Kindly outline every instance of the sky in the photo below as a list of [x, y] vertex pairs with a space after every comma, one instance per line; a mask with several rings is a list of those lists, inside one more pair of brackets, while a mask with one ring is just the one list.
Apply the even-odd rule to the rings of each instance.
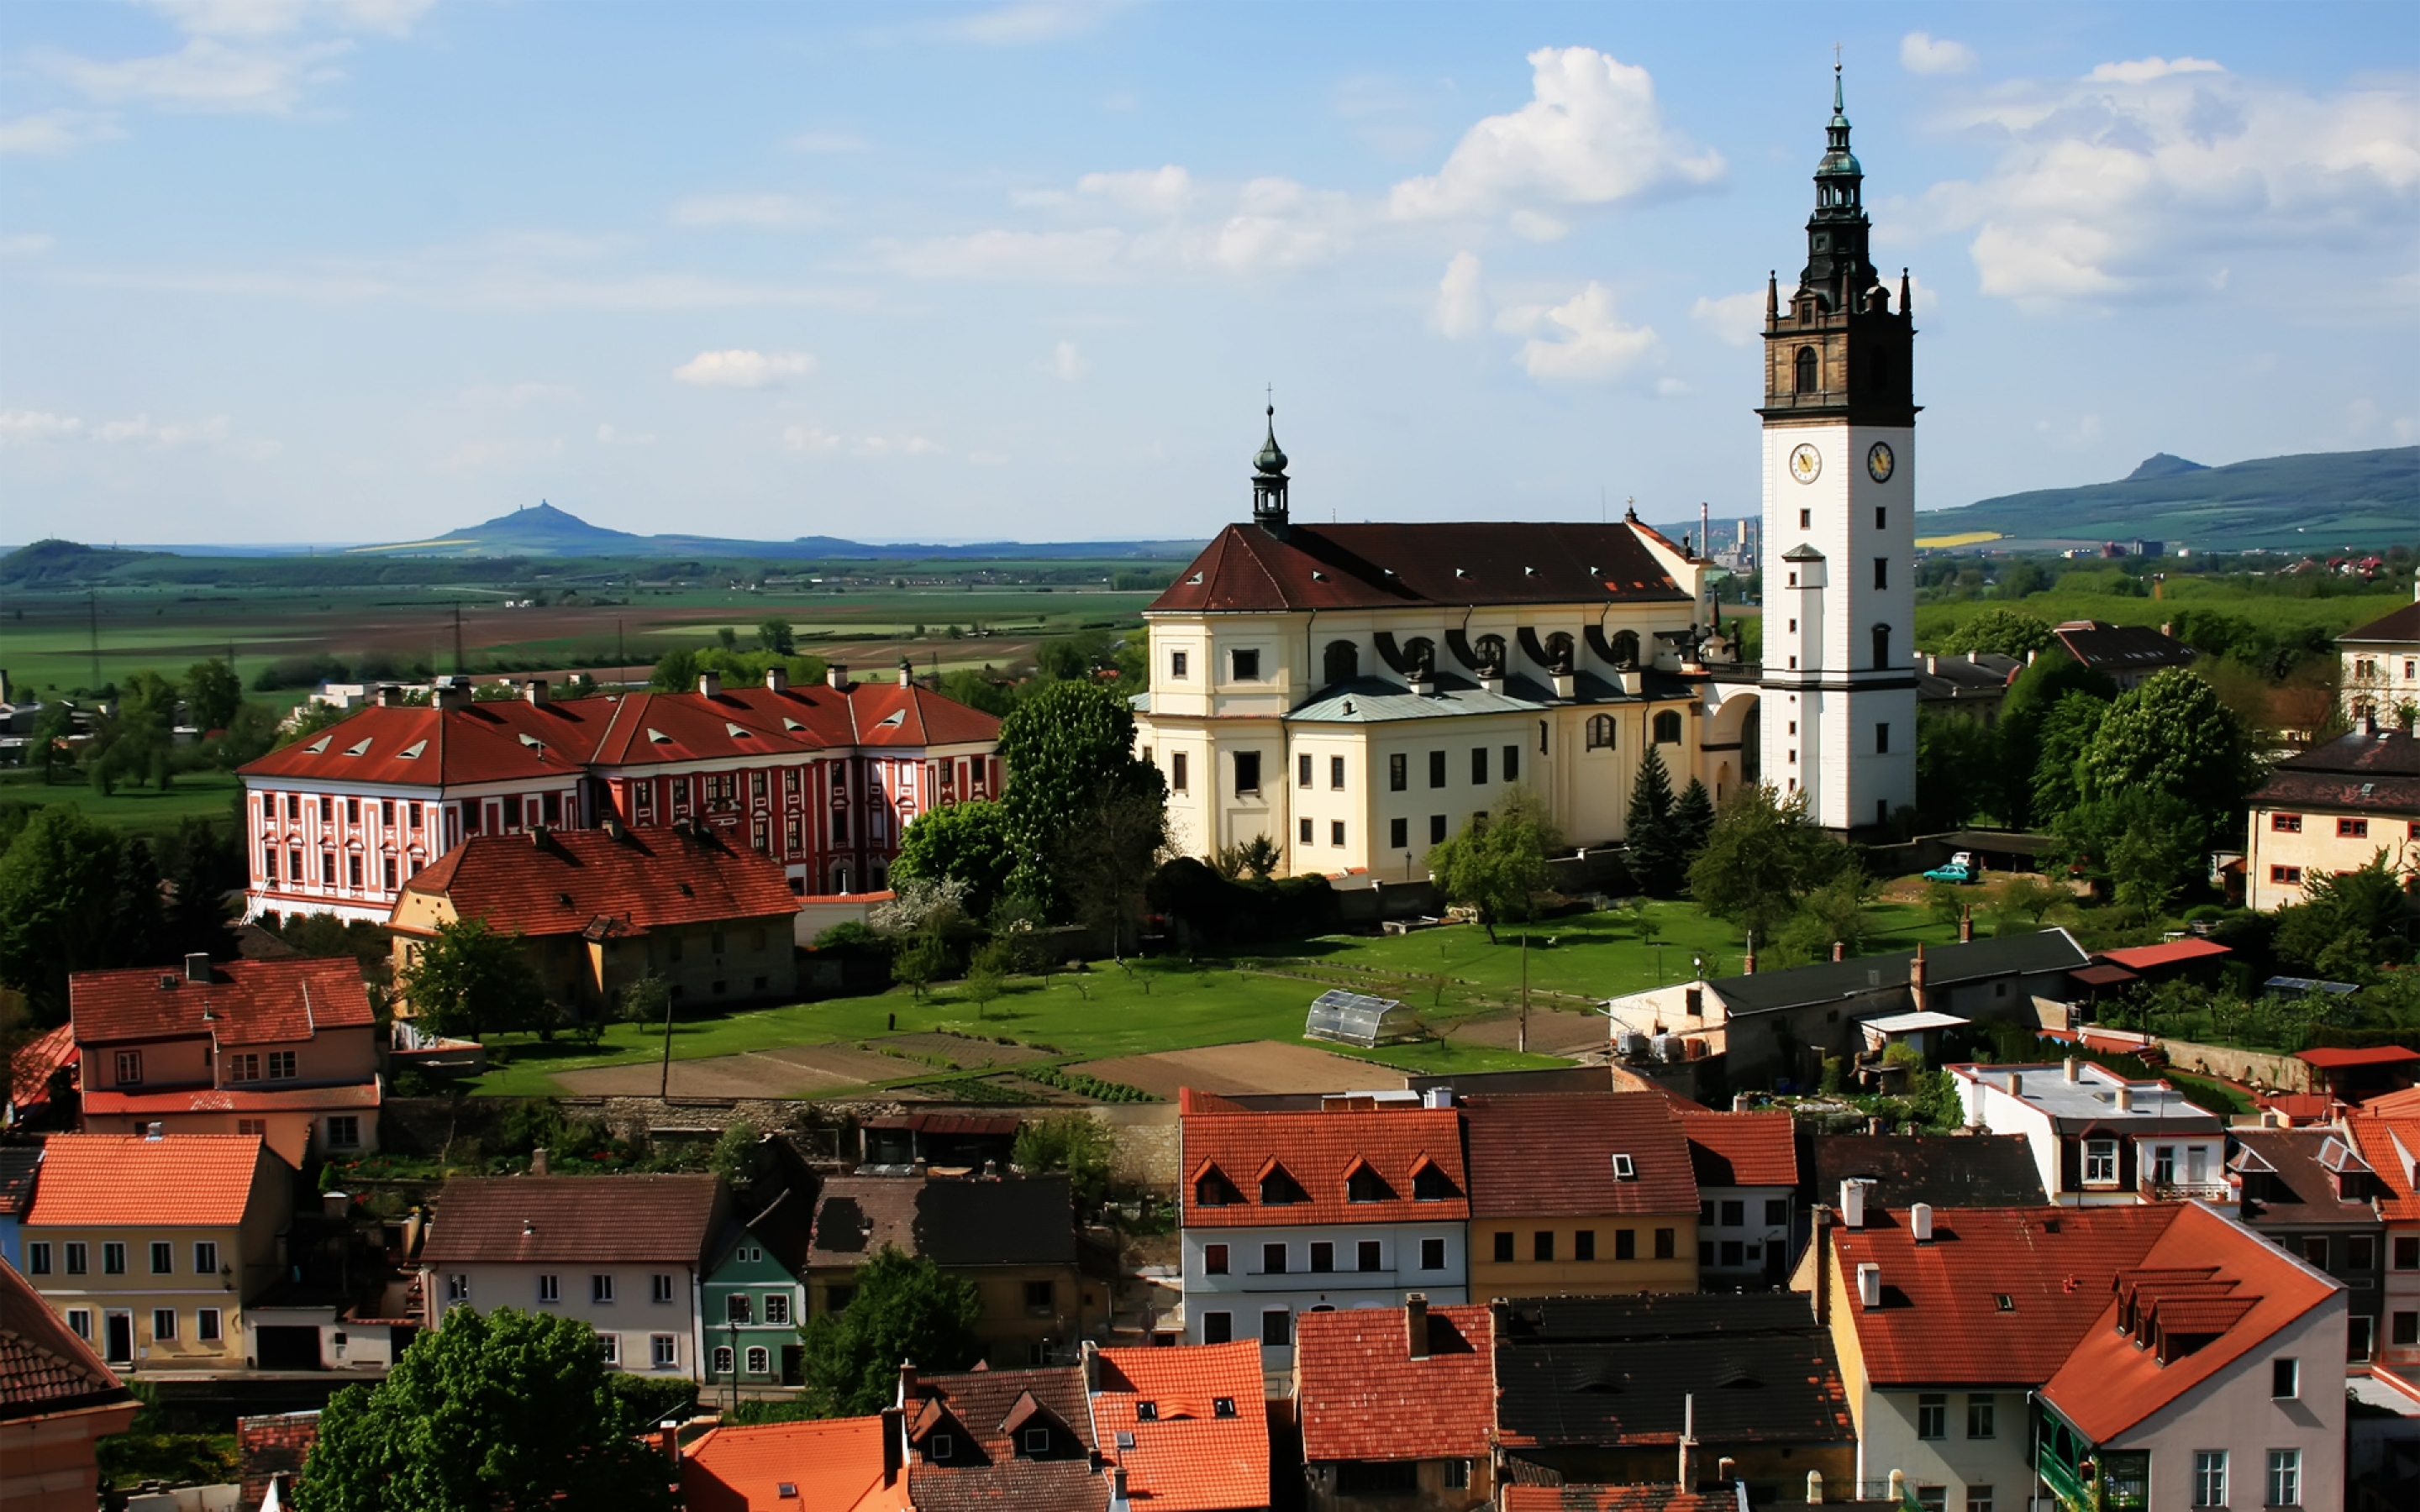
[[1482, 6], [1015, 0], [988, 5], [568, 4], [500, 0], [13, 0], [0, 10], [0, 539], [281, 544], [416, 539], [541, 501], [625, 531], [898, 541], [1199, 538], [1241, 517], [1270, 393], [1299, 519], [1590, 519], [1631, 501], [1650, 520], [1755, 512], [1762, 281], [1800, 267], [1838, 46], [1880, 264], [1913, 270], [1918, 329], [1916, 489], [1924, 507], [2120, 476], [2155, 451], [2209, 462], [2420, 441], [2420, 5]]

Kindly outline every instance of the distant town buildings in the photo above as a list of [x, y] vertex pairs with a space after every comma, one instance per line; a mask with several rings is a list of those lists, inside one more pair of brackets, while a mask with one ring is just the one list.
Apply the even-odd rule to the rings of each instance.
[[2354, 871], [2382, 856], [2390, 870], [2408, 875], [2420, 871], [2420, 735], [2367, 719], [2354, 731], [2278, 763], [2249, 800], [2246, 899], [2248, 906], [2264, 911], [2304, 902], [2305, 878]]

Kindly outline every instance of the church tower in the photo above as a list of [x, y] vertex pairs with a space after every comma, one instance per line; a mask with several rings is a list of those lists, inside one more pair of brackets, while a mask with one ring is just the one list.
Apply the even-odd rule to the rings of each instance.
[[1803, 792], [1811, 818], [1834, 832], [1870, 834], [1916, 798], [1916, 687], [1914, 661], [1914, 422], [1910, 288], [1903, 270], [1896, 309], [1869, 255], [1869, 227], [1836, 64], [1835, 108], [1815, 177], [1816, 206], [1807, 226], [1807, 256], [1796, 288], [1785, 301], [1770, 277], [1764, 335], [1762, 601], [1761, 742], [1763, 776], [1785, 796]]

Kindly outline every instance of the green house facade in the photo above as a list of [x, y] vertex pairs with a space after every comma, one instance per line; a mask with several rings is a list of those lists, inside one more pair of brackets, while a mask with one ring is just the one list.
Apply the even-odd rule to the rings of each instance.
[[806, 1295], [801, 1274], [811, 1229], [812, 1200], [784, 1190], [752, 1219], [729, 1225], [717, 1240], [703, 1286], [704, 1378], [709, 1389], [717, 1385], [759, 1388], [800, 1385], [803, 1380], [799, 1328], [805, 1319]]

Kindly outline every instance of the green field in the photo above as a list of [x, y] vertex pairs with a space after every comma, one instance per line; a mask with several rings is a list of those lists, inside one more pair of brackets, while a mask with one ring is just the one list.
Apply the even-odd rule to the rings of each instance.
[[59, 803], [75, 805], [88, 817], [130, 833], [153, 834], [173, 830], [186, 818], [209, 819], [223, 834], [233, 816], [233, 806], [241, 784], [231, 773], [200, 772], [178, 776], [168, 790], [122, 786], [105, 797], [79, 779], [45, 786], [39, 773], [17, 769], [0, 769], [0, 801], [42, 806]]
[[2305, 597], [2259, 591], [2219, 578], [2171, 576], [2161, 586], [2161, 598], [2128, 596], [2101, 587], [2113, 574], [2091, 571], [2068, 573], [2054, 587], [2015, 601], [1988, 599], [1918, 604], [1915, 616], [1917, 645], [1932, 645], [1955, 625], [1994, 608], [2017, 610], [2055, 625], [2069, 620], [2099, 620], [2112, 625], [2155, 626], [2173, 621], [2180, 609], [2220, 612], [2273, 632], [2317, 629], [2333, 636], [2381, 617], [2411, 601], [2409, 579], [2378, 583], [2375, 592]]

